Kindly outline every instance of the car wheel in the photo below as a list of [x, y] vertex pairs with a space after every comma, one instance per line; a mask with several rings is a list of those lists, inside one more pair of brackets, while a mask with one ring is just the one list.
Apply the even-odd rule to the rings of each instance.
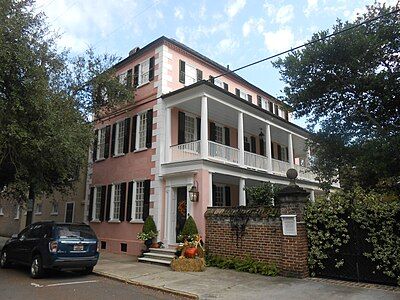
[[5, 250], [4, 249], [1, 253], [0, 262], [0, 267], [2, 268], [6, 268], [10, 266], [10, 263], [7, 255], [7, 251]]
[[42, 277], [44, 272], [42, 264], [42, 259], [40, 255], [36, 255], [32, 260], [30, 270], [30, 274], [32, 278], [40, 278]]
[[82, 275], [88, 275], [92, 273], [94, 268], [95, 267], [85, 267], [81, 272]]

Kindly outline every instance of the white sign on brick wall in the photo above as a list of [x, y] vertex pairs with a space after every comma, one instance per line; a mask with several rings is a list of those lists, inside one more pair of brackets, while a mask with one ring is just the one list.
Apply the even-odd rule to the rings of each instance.
[[297, 236], [297, 230], [296, 215], [281, 215], [283, 234], [283, 235], [288, 236]]

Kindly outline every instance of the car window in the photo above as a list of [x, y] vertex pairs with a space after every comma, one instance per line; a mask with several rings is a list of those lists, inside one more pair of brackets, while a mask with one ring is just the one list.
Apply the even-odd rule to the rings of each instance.
[[41, 224], [33, 224], [30, 229], [31, 230], [28, 230], [25, 236], [27, 238], [31, 238], [29, 239], [36, 238], [43, 238], [44, 234], [43, 225]]
[[26, 235], [29, 230], [30, 230], [31, 226], [28, 226], [19, 233], [18, 238], [26, 238]]
[[79, 237], [84, 238], [95, 239], [96, 237], [95, 233], [93, 231], [89, 226], [73, 225], [59, 225], [57, 226], [56, 227], [56, 233], [60, 238], [64, 238]]

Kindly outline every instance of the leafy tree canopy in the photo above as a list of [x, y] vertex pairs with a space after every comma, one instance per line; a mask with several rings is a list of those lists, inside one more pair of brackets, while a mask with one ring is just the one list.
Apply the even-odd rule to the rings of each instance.
[[[286, 84], [284, 100], [293, 107], [298, 117], [306, 116], [312, 133], [311, 144], [315, 157], [313, 169], [319, 175], [322, 182], [330, 183], [331, 179], [340, 173], [341, 186], [348, 187], [358, 184], [368, 188], [384, 184], [392, 187], [400, 178], [400, 154], [399, 149], [400, 141], [400, 18], [397, 12], [335, 36], [309, 45], [278, 60], [273, 65], [279, 69], [283, 80]], [[367, 7], [367, 12], [359, 17], [353, 22], [343, 22], [338, 20], [332, 31], [337, 32], [378, 16], [387, 14], [397, 8], [376, 3]], [[330, 33], [326, 30], [313, 35], [312, 40], [322, 39]]]
[[62, 190], [72, 185], [72, 180], [87, 161], [89, 145], [92, 139], [91, 117], [104, 104], [113, 105], [120, 101], [131, 99], [130, 89], [119, 83], [111, 68], [117, 58], [109, 55], [97, 56], [90, 49], [83, 56], [71, 59], [68, 53], [58, 51], [56, 47], [56, 36], [49, 31], [43, 14], [35, 12], [32, 8], [33, 0], [5, 0], [0, 2], [0, 181], [0, 189], [14, 192], [22, 200], [26, 199], [27, 191], [36, 192], [50, 192], [55, 189]]

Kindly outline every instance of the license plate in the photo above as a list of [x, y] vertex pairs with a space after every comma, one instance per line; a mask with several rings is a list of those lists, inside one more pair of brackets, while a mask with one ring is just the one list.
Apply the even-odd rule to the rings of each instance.
[[73, 247], [74, 251], [83, 251], [84, 250], [84, 246], [82, 245], [74, 245], [74, 249]]

